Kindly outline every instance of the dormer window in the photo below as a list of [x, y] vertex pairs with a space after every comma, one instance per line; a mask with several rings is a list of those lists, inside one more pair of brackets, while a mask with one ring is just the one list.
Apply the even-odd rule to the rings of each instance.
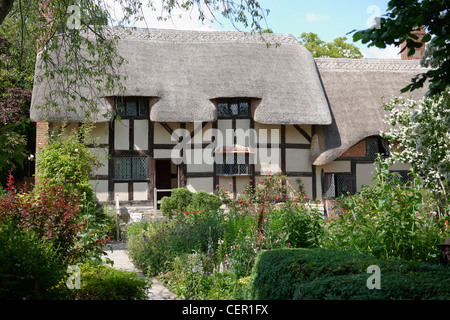
[[218, 111], [218, 117], [221, 118], [248, 117], [252, 114], [250, 112], [250, 101], [247, 99], [227, 99], [223, 100], [219, 100], [217, 105]]
[[116, 114], [122, 118], [148, 118], [149, 114], [149, 97], [115, 97], [114, 101], [114, 105]]
[[375, 157], [378, 155], [376, 154], [386, 155], [386, 150], [384, 146], [381, 138], [377, 136], [373, 136], [375, 137], [370, 137], [366, 138], [366, 157]]

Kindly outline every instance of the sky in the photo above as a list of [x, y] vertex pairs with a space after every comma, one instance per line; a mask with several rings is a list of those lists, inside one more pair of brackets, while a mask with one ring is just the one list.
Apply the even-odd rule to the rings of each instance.
[[[399, 49], [393, 46], [381, 49], [364, 45], [360, 42], [353, 43], [352, 36], [349, 32], [355, 29], [360, 30], [369, 28], [375, 24], [374, 18], [385, 14], [388, 0], [259, 0], [261, 7], [270, 11], [266, 18], [268, 28], [272, 29], [276, 33], [286, 33], [291, 34], [298, 38], [303, 32], [312, 32], [318, 34], [319, 38], [327, 42], [339, 37], [346, 36], [348, 41], [359, 47], [366, 58], [390, 59], [399, 59]], [[148, 27], [193, 30], [237, 31], [233, 25], [224, 19], [220, 19], [220, 23], [216, 21], [212, 23], [207, 22], [201, 23], [195, 10], [191, 12], [179, 11], [175, 12], [172, 19], [165, 22], [157, 21], [155, 12], [144, 7], [145, 23], [137, 23], [135, 27]], [[157, 8], [159, 0], [155, 0], [154, 3]], [[238, 31], [250, 31], [243, 28]], [[181, 13], [181, 18], [177, 15]]]

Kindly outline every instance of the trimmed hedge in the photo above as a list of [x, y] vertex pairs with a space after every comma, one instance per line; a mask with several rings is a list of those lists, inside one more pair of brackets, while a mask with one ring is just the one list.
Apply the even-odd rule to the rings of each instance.
[[[415, 262], [378, 260], [374, 257], [347, 252], [323, 249], [302, 249], [284, 249], [263, 251], [257, 256], [249, 284], [249, 298], [260, 300], [388, 300], [396, 299], [405, 300], [447, 300], [450, 286], [450, 269], [442, 266]], [[366, 282], [373, 274], [367, 272], [367, 268], [373, 264], [380, 268], [381, 289], [369, 289]]]

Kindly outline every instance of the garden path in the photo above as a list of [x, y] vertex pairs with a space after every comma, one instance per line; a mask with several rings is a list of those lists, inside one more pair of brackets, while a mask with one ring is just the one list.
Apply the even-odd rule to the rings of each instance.
[[[137, 273], [139, 277], [146, 277], [143, 273], [137, 269], [131, 261], [128, 255], [128, 251], [125, 242], [117, 242], [115, 243], [111, 243], [112, 251], [109, 247], [105, 248], [108, 258], [115, 262], [114, 263], [113, 267], [117, 269], [133, 272]], [[154, 277], [151, 277], [152, 285], [148, 292], [148, 296], [149, 300], [177, 300], [178, 298], [171, 292], [166, 288]]]

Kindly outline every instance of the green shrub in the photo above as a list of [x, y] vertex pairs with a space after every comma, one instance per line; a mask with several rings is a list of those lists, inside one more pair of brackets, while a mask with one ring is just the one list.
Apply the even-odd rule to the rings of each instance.
[[0, 299], [18, 300], [27, 299], [59, 299], [58, 291], [54, 289], [63, 278], [65, 274], [65, 267], [62, 260], [50, 244], [44, 241], [32, 231], [24, 232], [10, 225], [0, 225]]
[[178, 255], [185, 253], [191, 253], [192, 251], [205, 252], [212, 247], [217, 247], [218, 240], [223, 237], [224, 231], [225, 216], [215, 211], [204, 211], [187, 211], [181, 216], [171, 219], [165, 218], [134, 226], [127, 233], [127, 239], [130, 256], [137, 267], [142, 270], [151, 274], [157, 274], [166, 270], [171, 261]]
[[274, 210], [270, 214], [271, 224], [271, 228], [277, 233], [285, 232], [287, 236], [287, 240], [291, 247], [300, 247], [305, 248], [318, 246], [319, 240], [323, 232], [321, 224], [323, 218], [321, 213], [316, 209], [312, 209], [306, 204], [289, 201], [287, 201], [286, 204]]
[[[381, 300], [399, 299], [403, 300], [418, 299], [448, 299], [448, 289], [450, 285], [450, 270], [440, 265], [434, 265], [418, 262], [409, 262], [400, 260], [390, 261], [382, 260], [369, 256], [348, 252], [320, 249], [286, 249], [262, 251], [258, 256], [252, 272], [250, 283], [250, 298], [255, 299], [288, 300], [297, 299], [309, 300], [322, 299], [349, 299]], [[368, 289], [367, 282], [372, 273], [367, 273], [367, 268], [373, 264], [380, 268], [381, 289]]]
[[68, 191], [62, 186], [41, 182], [39, 190], [35, 192], [17, 191], [12, 175], [9, 175], [6, 193], [0, 196], [0, 224], [11, 223], [24, 231], [33, 231], [36, 235], [52, 244], [55, 249], [60, 253], [62, 258], [71, 262], [89, 259], [95, 259], [100, 260], [104, 245], [108, 240], [107, 234], [109, 227], [108, 216], [91, 202], [86, 201], [82, 203], [74, 192]]
[[170, 218], [176, 215], [182, 215], [188, 208], [192, 201], [193, 195], [194, 194], [185, 188], [177, 188], [172, 190], [172, 195], [169, 197], [163, 197], [161, 200], [161, 211], [162, 215]]
[[434, 263], [438, 261], [439, 250], [435, 245], [445, 237], [445, 219], [440, 218], [429, 212], [424, 210], [422, 198], [423, 189], [420, 184], [419, 179], [416, 175], [414, 181], [404, 184], [396, 182], [396, 176], [388, 171], [387, 164], [381, 163], [376, 172], [373, 185], [363, 188], [360, 193], [339, 199], [340, 205], [337, 209], [339, 213], [335, 218], [329, 218], [324, 224], [324, 234], [322, 238], [321, 247], [338, 249], [373, 255], [381, 259], [389, 259], [393, 258]]
[[63, 185], [66, 191], [75, 192], [80, 196], [85, 195], [89, 202], [93, 200], [93, 189], [89, 181], [95, 168], [100, 167], [102, 163], [91, 147], [90, 149], [86, 145], [91, 142], [86, 139], [91, 135], [92, 124], [83, 124], [81, 127], [67, 135], [62, 132], [56, 132], [51, 135], [48, 142], [40, 152], [36, 170], [38, 180], [47, 182], [52, 185]]
[[190, 211], [194, 210], [195, 211], [201, 210], [214, 211], [218, 211], [222, 204], [222, 200], [217, 196], [213, 194], [207, 193], [206, 191], [200, 190], [193, 194], [192, 201], [189, 207]]
[[136, 273], [119, 270], [105, 265], [97, 264], [99, 265], [83, 264], [80, 268], [81, 273], [80, 278], [80, 289], [74, 289], [70, 290], [70, 298], [78, 300], [143, 300], [147, 299], [147, 290], [151, 284], [148, 279], [139, 278]]

